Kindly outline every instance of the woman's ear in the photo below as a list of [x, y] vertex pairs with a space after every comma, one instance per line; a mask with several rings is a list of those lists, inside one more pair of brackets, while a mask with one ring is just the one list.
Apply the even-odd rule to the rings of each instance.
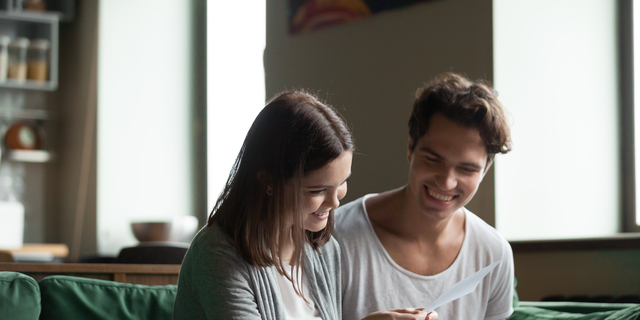
[[273, 191], [271, 175], [266, 172], [262, 171], [259, 171], [257, 177], [262, 186], [265, 186], [265, 191], [268, 195], [272, 195]]

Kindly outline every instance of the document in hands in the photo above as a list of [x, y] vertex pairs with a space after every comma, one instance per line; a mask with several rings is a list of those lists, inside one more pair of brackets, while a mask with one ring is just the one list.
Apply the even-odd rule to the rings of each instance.
[[450, 288], [446, 291], [425, 309], [425, 310], [429, 312], [447, 303], [455, 300], [461, 297], [474, 291], [484, 277], [496, 267], [502, 260], [502, 258], [462, 280], [457, 283]]

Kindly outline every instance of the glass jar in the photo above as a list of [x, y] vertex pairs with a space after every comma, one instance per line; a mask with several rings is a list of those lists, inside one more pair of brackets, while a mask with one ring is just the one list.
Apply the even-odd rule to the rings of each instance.
[[11, 41], [11, 38], [8, 36], [0, 36], [0, 82], [2, 82], [6, 81], [7, 77], [8, 67], [8, 48]]
[[8, 50], [8, 78], [17, 81], [25, 81], [27, 77], [27, 50], [29, 46], [30, 41], [26, 38], [17, 38], [10, 43]]
[[24, 8], [25, 10], [42, 12], [46, 11], [46, 4], [45, 0], [25, 0], [24, 4]]
[[45, 39], [33, 39], [30, 43], [27, 55], [27, 79], [37, 81], [47, 81], [49, 65], [48, 60], [48, 54], [50, 46], [50, 42]]

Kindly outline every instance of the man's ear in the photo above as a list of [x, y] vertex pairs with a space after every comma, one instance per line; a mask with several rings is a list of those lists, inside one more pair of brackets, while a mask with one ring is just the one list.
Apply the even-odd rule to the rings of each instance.
[[407, 154], [407, 160], [410, 164], [411, 161], [411, 157], [413, 152], [413, 141], [411, 137], [410, 137], [408, 141]]
[[487, 163], [483, 171], [482, 176], [482, 180], [490, 168], [493, 163], [493, 159], [494, 161], [493, 157], [492, 159], [487, 159]]

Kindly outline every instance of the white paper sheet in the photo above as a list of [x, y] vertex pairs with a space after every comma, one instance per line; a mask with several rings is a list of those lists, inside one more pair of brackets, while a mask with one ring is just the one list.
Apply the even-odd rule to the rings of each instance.
[[488, 266], [460, 281], [454, 285], [446, 291], [426, 308], [424, 309], [429, 312], [447, 303], [455, 300], [461, 297], [474, 291], [477, 287], [483, 278], [497, 266], [502, 260], [502, 259], [494, 262]]

